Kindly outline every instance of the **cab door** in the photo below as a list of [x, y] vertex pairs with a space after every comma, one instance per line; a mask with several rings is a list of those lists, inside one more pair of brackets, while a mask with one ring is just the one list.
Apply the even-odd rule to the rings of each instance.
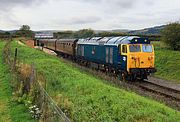
[[120, 47], [120, 57], [121, 69], [126, 71], [127, 69], [127, 56], [128, 50], [128, 46], [124, 44], [123, 43]]

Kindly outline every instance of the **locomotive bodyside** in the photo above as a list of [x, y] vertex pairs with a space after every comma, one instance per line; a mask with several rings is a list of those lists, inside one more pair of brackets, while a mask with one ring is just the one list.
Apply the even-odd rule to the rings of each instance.
[[83, 39], [78, 41], [77, 44], [77, 51], [76, 56], [82, 60], [86, 61], [91, 63], [92, 62], [97, 64], [98, 68], [102, 66], [105, 70], [113, 72], [119, 74], [124, 79], [133, 80], [137, 78], [138, 77], [142, 79], [146, 79], [149, 74], [155, 72], [154, 63], [154, 50], [153, 45], [151, 45], [147, 38], [142, 38], [134, 36], [127, 36], [123, 37], [103, 37], [105, 38], [97, 37], [89, 39]]

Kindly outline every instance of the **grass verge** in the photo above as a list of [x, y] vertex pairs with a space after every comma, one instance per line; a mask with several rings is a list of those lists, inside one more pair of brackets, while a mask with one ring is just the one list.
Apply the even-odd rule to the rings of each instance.
[[180, 83], [180, 51], [175, 51], [171, 50], [167, 47], [161, 42], [156, 42], [152, 43], [155, 45], [155, 55], [156, 55], [155, 59], [156, 57], [155, 61], [156, 59], [155, 65], [157, 69], [157, 72], [155, 73], [155, 77], [157, 77], [168, 80], [172, 81], [176, 81], [176, 82]]
[[10, 87], [11, 76], [8, 68], [4, 63], [3, 65], [2, 58], [2, 50], [4, 46], [5, 42], [0, 41], [0, 122], [31, 122], [35, 122], [35, 120], [33, 120], [28, 112], [27, 108], [22, 104], [17, 103], [12, 100], [12, 89]]

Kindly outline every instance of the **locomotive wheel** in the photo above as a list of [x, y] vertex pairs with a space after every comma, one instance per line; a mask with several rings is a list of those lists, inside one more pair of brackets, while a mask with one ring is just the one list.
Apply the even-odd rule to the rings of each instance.
[[122, 81], [126, 81], [126, 74], [123, 72], [122, 71], [119, 75], [119, 80]]
[[122, 73], [122, 81], [126, 81], [126, 74], [124, 73]]
[[136, 74], [131, 74], [130, 77], [130, 81], [132, 82], [136, 81]]

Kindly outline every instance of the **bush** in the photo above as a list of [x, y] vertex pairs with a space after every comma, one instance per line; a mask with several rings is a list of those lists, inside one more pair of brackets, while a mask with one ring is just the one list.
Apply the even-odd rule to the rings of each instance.
[[161, 35], [162, 35], [161, 40], [166, 43], [169, 47], [170, 46], [171, 49], [176, 50], [180, 50], [180, 23], [178, 22], [174, 22], [176, 23], [171, 23], [169, 24], [162, 30]]

